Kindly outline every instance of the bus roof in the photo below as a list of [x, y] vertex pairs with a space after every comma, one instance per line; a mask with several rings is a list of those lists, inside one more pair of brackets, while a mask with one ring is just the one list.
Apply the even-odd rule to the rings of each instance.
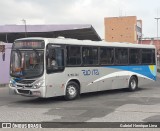
[[94, 46], [102, 46], [117, 47], [123, 47], [138, 48], [153, 48], [155, 49], [156, 47], [154, 45], [136, 44], [124, 42], [123, 43], [119, 42], [113, 42], [97, 41], [85, 40], [81, 40], [66, 38], [62, 37], [54, 38], [50, 38], [34, 37], [30, 37], [26, 38], [23, 38], [15, 40], [15, 41], [24, 40], [44, 40], [46, 44], [50, 43], [61, 44], [78, 45]]

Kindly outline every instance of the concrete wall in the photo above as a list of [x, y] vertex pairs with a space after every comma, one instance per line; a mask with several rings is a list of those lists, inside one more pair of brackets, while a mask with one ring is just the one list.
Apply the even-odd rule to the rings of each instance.
[[136, 16], [129, 16], [127, 17], [109, 17], [104, 19], [105, 29], [105, 40], [109, 42], [125, 42], [136, 43], [137, 41], [137, 34], [136, 30], [137, 20]]
[[9, 82], [10, 74], [9, 76], [10, 66], [10, 56], [12, 44], [4, 43], [5, 47], [5, 59], [3, 59], [3, 55], [4, 55], [1, 51], [0, 54], [0, 85], [3, 84], [8, 84]]

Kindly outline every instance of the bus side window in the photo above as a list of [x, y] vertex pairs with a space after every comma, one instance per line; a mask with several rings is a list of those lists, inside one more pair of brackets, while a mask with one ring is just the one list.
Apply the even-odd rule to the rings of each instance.
[[103, 65], [110, 65], [114, 63], [114, 48], [102, 47], [100, 49], [100, 64]]
[[116, 64], [120, 65], [124, 65], [128, 64], [128, 49], [124, 48], [116, 48], [115, 52]]
[[153, 64], [153, 59], [152, 61], [153, 57], [152, 49], [142, 49], [142, 64]]
[[153, 48], [152, 53], [152, 63], [154, 66], [156, 62], [155, 57], [155, 50]]
[[47, 53], [47, 58], [46, 62], [47, 66], [47, 73], [57, 72], [65, 70], [64, 69], [64, 50], [60, 48], [51, 48], [53, 49], [49, 49]]
[[133, 65], [136, 64], [140, 64], [141, 62], [141, 56], [140, 49], [135, 49], [137, 48], [133, 49], [129, 49], [129, 64]]
[[57, 65], [55, 58], [55, 49], [50, 49], [48, 53], [47, 62], [47, 67], [50, 68], [55, 68], [53, 67]]
[[98, 65], [98, 48], [96, 47], [83, 47], [83, 54], [82, 52], [83, 60], [83, 64], [86, 65]]
[[81, 50], [80, 46], [67, 46], [67, 65], [71, 65], [74, 66], [82, 64], [81, 63]]

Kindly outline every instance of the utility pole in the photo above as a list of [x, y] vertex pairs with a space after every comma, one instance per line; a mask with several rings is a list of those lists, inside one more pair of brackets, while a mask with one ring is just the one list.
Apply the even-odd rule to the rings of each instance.
[[160, 17], [158, 18], [159, 17], [155, 18], [157, 21], [157, 44], [158, 42], [158, 21], [160, 18]]
[[[160, 21], [158, 21], [160, 18], [160, 17], [155, 18], [157, 21], [157, 42], [158, 50], [160, 48], [158, 38], [159, 37], [158, 30], [158, 22]], [[158, 65], [160, 65], [160, 64], [159, 61], [160, 63], [159, 55], [160, 55], [158, 51]]]
[[27, 20], [23, 19], [22, 20], [25, 26], [25, 37], [27, 37], [27, 28], [26, 21]]

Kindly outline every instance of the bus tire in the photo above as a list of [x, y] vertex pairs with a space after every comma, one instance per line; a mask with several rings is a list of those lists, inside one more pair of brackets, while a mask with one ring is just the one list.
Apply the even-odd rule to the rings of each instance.
[[130, 80], [129, 81], [129, 88], [128, 86], [129, 91], [135, 91], [138, 87], [138, 81], [136, 77], [135, 76], [131, 76]]
[[79, 86], [76, 82], [70, 81], [67, 85], [66, 89], [65, 98], [67, 100], [72, 100], [76, 99], [79, 95], [80, 94], [79, 87]]

